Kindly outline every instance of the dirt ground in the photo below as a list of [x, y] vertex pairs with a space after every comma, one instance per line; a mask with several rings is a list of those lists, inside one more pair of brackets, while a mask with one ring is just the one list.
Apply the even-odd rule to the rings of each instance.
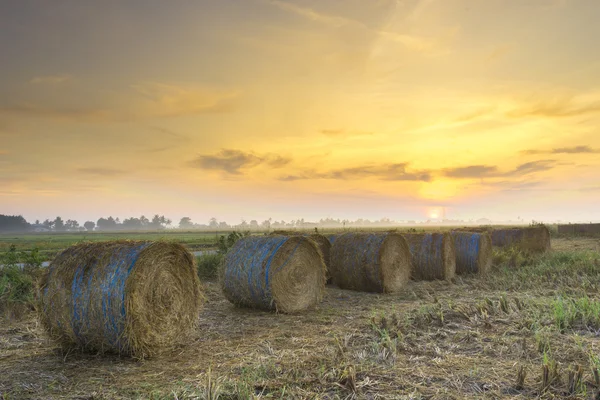
[[[20, 321], [0, 319], [0, 399], [245, 399], [252, 398], [301, 399], [489, 399], [557, 398], [598, 399], [600, 358], [600, 257], [597, 240], [554, 240], [551, 254], [535, 259], [501, 258], [491, 275], [486, 277], [457, 277], [454, 282], [412, 282], [401, 294], [385, 295], [354, 292], [328, 287], [325, 298], [316, 310], [297, 315], [286, 315], [236, 308], [225, 300], [216, 283], [205, 283], [208, 301], [201, 316], [197, 338], [174, 354], [144, 361], [76, 353], [65, 354], [46, 338], [32, 313]], [[563, 320], [559, 308], [564, 306], [569, 317]]]

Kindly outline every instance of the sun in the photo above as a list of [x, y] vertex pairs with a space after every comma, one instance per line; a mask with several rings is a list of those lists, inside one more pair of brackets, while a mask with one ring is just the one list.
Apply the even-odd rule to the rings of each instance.
[[438, 214], [438, 213], [434, 211], [435, 212], [431, 212], [430, 215], [430, 217], [433, 219], [437, 219], [439, 215]]

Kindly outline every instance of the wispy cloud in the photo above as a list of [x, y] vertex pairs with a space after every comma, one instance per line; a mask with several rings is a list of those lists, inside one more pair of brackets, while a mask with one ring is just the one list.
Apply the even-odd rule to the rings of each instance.
[[532, 149], [522, 151], [521, 153], [530, 155], [539, 154], [591, 154], [600, 153], [600, 149], [595, 149], [587, 145], [579, 145], [581, 146], [568, 147], [556, 148], [548, 150], [544, 150]]
[[290, 163], [292, 159], [280, 155], [270, 154], [258, 155], [254, 153], [231, 149], [222, 149], [219, 153], [210, 155], [200, 155], [195, 159], [189, 162], [189, 165], [193, 167], [208, 170], [215, 170], [224, 172], [233, 175], [240, 175], [244, 172], [242, 170], [256, 167], [260, 165], [266, 165], [272, 168], [281, 168]]
[[77, 172], [81, 174], [98, 177], [114, 177], [126, 174], [126, 171], [124, 170], [110, 168], [96, 167], [87, 167], [85, 168], [77, 168]]
[[331, 15], [306, 7], [302, 7], [290, 2], [278, 0], [268, 0], [269, 3], [278, 8], [305, 18], [315, 22], [321, 23], [334, 28], [339, 28], [345, 26], [353, 26], [358, 27], [378, 36], [401, 44], [408, 49], [420, 52], [427, 52], [433, 50], [437, 45], [436, 41], [426, 38], [414, 35], [404, 34], [377, 29], [372, 29], [362, 22], [349, 18], [341, 16]]
[[379, 165], [373, 164], [369, 164], [355, 167], [351, 167], [322, 172], [314, 170], [308, 170], [297, 174], [284, 176], [279, 179], [282, 181], [314, 180], [319, 179], [345, 180], [364, 179], [370, 178], [388, 181], [430, 181], [432, 177], [430, 172], [426, 170], [418, 171], [412, 171], [408, 170], [408, 163], [397, 163], [393, 164], [383, 164]]
[[301, 7], [289, 2], [277, 0], [270, 0], [269, 3], [285, 11], [293, 13], [311, 20], [329, 25], [333, 27], [339, 27], [350, 24], [361, 24], [357, 21], [339, 16], [332, 16], [318, 12], [310, 8]]
[[589, 187], [584, 187], [579, 189], [580, 191], [585, 192], [596, 192], [596, 191], [600, 192], [600, 186], [587, 186]]
[[232, 101], [240, 94], [235, 91], [227, 91], [211, 89], [199, 87], [190, 87], [152, 82], [146, 82], [130, 86], [132, 89], [142, 96], [145, 100], [138, 105], [137, 113], [159, 117], [172, 117], [179, 116], [231, 112], [234, 107]]
[[352, 131], [348, 131], [343, 129], [323, 129], [319, 132], [326, 136], [331, 137], [341, 137], [362, 136], [373, 135], [373, 132]]
[[71, 80], [71, 77], [67, 75], [52, 75], [48, 76], [37, 76], [32, 78], [29, 82], [31, 84], [42, 84], [55, 85], [63, 83], [68, 81]]
[[60, 107], [49, 104], [34, 104], [28, 103], [6, 104], [0, 104], [0, 115], [15, 115], [31, 117], [37, 117], [76, 122], [120, 122], [156, 118], [165, 118], [192, 115], [212, 114], [232, 112], [235, 107], [234, 102], [240, 93], [235, 91], [214, 89], [192, 86], [186, 86], [148, 82], [131, 85], [128, 91], [120, 92], [103, 108], [78, 105], [71, 107]]
[[494, 176], [498, 175], [498, 169], [496, 166], [478, 165], [473, 165], [469, 166], [444, 169], [443, 174], [448, 177], [455, 178], [478, 178], [483, 177]]
[[483, 165], [473, 165], [462, 167], [448, 168], [441, 171], [442, 175], [452, 178], [462, 179], [481, 178], [504, 177], [509, 177], [522, 176], [537, 172], [553, 169], [556, 165], [556, 160], [539, 160], [518, 165], [516, 168], [508, 171], [501, 171], [497, 166]]
[[580, 100], [578, 101], [572, 97], [558, 97], [553, 99], [542, 100], [528, 104], [515, 108], [507, 113], [507, 117], [517, 118], [536, 117], [559, 118], [575, 117], [580, 116], [600, 113], [600, 100], [596, 99]]

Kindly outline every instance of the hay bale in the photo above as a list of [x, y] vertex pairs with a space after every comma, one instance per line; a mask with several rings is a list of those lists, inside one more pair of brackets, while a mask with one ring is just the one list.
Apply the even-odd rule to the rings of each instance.
[[249, 237], [239, 240], [225, 256], [221, 279], [223, 291], [227, 299], [235, 305], [291, 313], [307, 309], [315, 305], [321, 300], [324, 293], [326, 269], [322, 254], [317, 245], [312, 239], [302, 236], [261, 236]]
[[490, 270], [492, 263], [492, 245], [491, 236], [486, 232], [482, 233], [472, 232], [457, 232], [455, 231], [451, 233], [454, 242], [456, 253], [456, 273], [461, 274], [476, 273], [485, 274]]
[[415, 280], [450, 280], [455, 277], [456, 269], [456, 253], [453, 239], [449, 233], [410, 233], [404, 235], [409, 245], [412, 257], [412, 278]]
[[516, 247], [521, 250], [529, 252], [545, 252], [549, 250], [551, 246], [550, 241], [550, 233], [547, 227], [543, 225], [538, 225], [538, 226], [515, 228], [499, 229], [492, 231], [492, 245], [498, 247]]
[[312, 234], [307, 236], [316, 243], [320, 250], [326, 267], [326, 279], [328, 283], [331, 279], [331, 277], [330, 268], [331, 270], [330, 261], [331, 244], [325, 235], [317, 234]]
[[321, 251], [326, 268], [326, 280], [329, 284], [331, 280], [330, 267], [330, 256], [331, 244], [327, 237], [321, 234], [316, 233], [312, 234], [304, 234], [292, 231], [277, 230], [270, 234], [272, 236], [291, 236], [300, 235], [312, 239], [317, 245]]
[[50, 335], [66, 347], [78, 347], [88, 351], [111, 352], [142, 358], [155, 355], [185, 341], [193, 331], [197, 321], [203, 298], [193, 256], [180, 244], [156, 242], [116, 241], [77, 244], [61, 252], [52, 262], [41, 280], [39, 294], [41, 322]]
[[410, 252], [406, 241], [401, 235], [393, 233], [348, 233], [337, 236], [331, 249], [331, 265], [332, 277], [334, 284], [343, 289], [371, 292], [389, 293], [396, 292], [406, 285], [410, 277], [411, 264], [410, 259]]

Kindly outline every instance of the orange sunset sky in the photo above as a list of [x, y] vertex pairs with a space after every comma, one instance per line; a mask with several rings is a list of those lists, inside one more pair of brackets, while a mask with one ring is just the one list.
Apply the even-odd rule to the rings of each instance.
[[176, 223], [183, 215], [203, 224], [213, 217], [233, 223], [253, 219], [383, 218], [425, 220], [445, 206], [447, 218], [600, 220], [600, 3], [596, 0], [209, 0], [53, 1], [22, 0], [0, 2], [0, 214], [21, 214], [29, 220], [62, 217], [83, 221], [109, 215], [121, 217], [164, 214]]

